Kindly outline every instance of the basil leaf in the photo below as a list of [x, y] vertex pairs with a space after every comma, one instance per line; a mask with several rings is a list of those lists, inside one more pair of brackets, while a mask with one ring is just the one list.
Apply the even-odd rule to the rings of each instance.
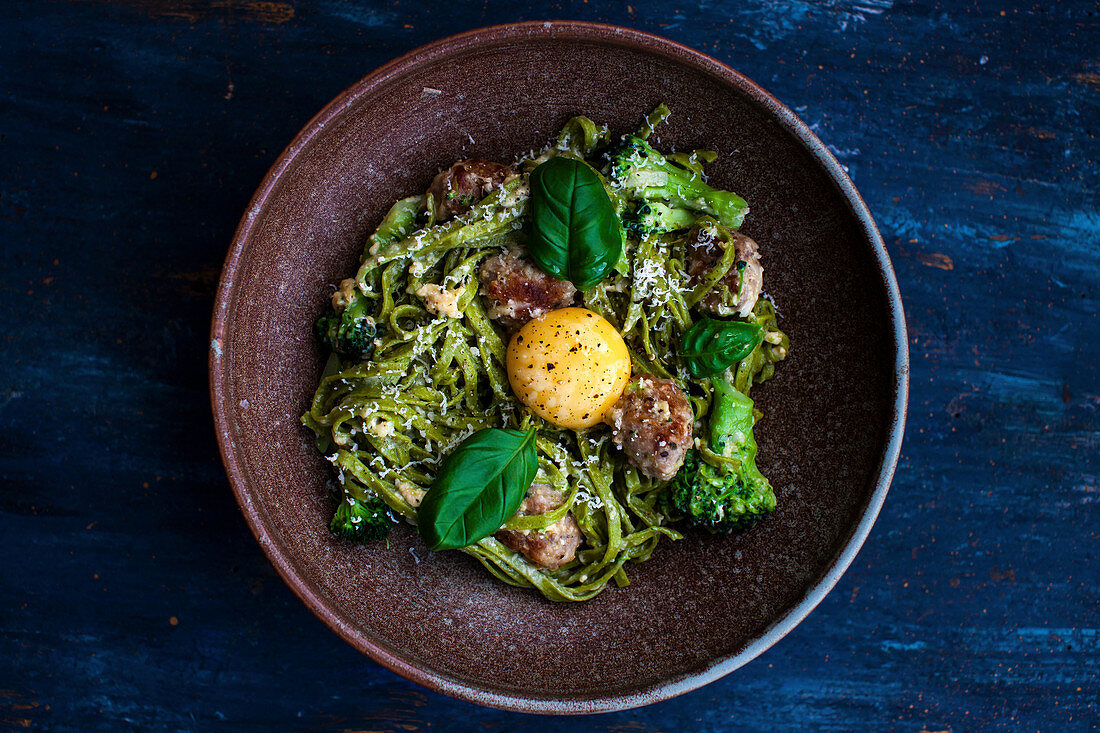
[[693, 325], [683, 336], [681, 342], [681, 354], [693, 376], [698, 377], [712, 376], [721, 372], [745, 358], [763, 341], [764, 329], [760, 324], [704, 318]]
[[534, 427], [526, 432], [508, 429], [487, 428], [474, 433], [463, 441], [446, 459], [419, 507], [417, 524], [419, 532], [431, 550], [454, 549], [467, 546], [497, 531], [519, 508], [537, 472], [537, 459]]
[[530, 174], [531, 193], [529, 207], [532, 227], [527, 246], [528, 254], [540, 268], [559, 279], [570, 280], [580, 290], [588, 289], [602, 280], [619, 260], [623, 246], [620, 220], [600, 177], [592, 168], [582, 161], [558, 155], [539, 165]]

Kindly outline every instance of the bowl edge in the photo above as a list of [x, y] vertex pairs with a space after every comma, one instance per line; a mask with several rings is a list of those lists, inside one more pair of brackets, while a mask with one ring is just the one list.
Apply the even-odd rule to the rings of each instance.
[[[236, 230], [221, 273], [212, 315], [208, 364], [211, 405], [221, 458], [246, 523], [283, 580], [312, 612], [351, 645], [385, 667], [418, 684], [468, 702], [518, 712], [546, 714], [584, 714], [624, 710], [659, 702], [695, 690], [736, 670], [770, 648], [802, 621], [835, 586], [866, 540], [884, 502], [900, 456], [908, 398], [909, 358], [906, 325], [900, 292], [892, 264], [870, 210], [839, 163], [816, 135], [781, 102], [731, 67], [699, 51], [657, 35], [625, 27], [581, 21], [531, 21], [478, 28], [427, 43], [383, 65], [343, 91], [308, 121], [264, 176]], [[745, 647], [702, 668], [628, 693], [587, 698], [534, 698], [483, 689], [411, 665], [392, 652], [360, 636], [322, 603], [313, 587], [297, 574], [288, 557], [270, 540], [257, 509], [242, 488], [244, 469], [236, 454], [225, 405], [227, 382], [222, 340], [234, 290], [237, 266], [255, 221], [284, 171], [326, 125], [359, 97], [423, 61], [487, 41], [497, 41], [536, 37], [610, 42], [671, 57], [735, 87], [771, 113], [823, 167], [861, 225], [875, 255], [890, 310], [895, 346], [895, 395], [886, 444], [875, 475], [873, 491], [855, 528], [851, 531], [834, 558], [802, 598]]]

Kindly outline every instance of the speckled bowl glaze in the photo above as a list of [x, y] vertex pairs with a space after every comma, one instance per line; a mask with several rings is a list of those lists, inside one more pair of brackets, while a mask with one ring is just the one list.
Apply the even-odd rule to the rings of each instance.
[[[391, 670], [440, 692], [481, 704], [528, 712], [585, 713], [641, 706], [697, 688], [740, 667], [780, 639], [822, 599], [853, 559], [880, 509], [899, 455], [906, 403], [908, 363], [903, 312], [892, 268], [869, 211], [836, 161], [802, 121], [748, 79], [705, 55], [661, 38], [623, 28], [570, 22], [507, 25], [469, 32], [418, 49], [374, 72], [336, 98], [307, 125], [269, 171], [236, 231], [217, 294], [210, 350], [212, 403], [223, 460], [244, 516], [275, 567], [308, 607], [348, 642]], [[325, 526], [335, 504], [326, 486], [331, 472], [298, 420], [310, 401], [323, 361], [310, 329], [331, 293], [328, 286], [354, 270], [364, 240], [393, 200], [425, 189], [435, 173], [459, 158], [475, 156], [504, 161], [547, 142], [567, 118], [582, 113], [626, 132], [661, 100], [674, 111], [657, 138], [662, 149], [710, 148], [720, 153], [709, 169], [712, 181], [739, 192], [752, 206], [743, 230], [761, 244], [767, 288], [781, 308], [781, 326], [791, 335], [791, 356], [753, 396], [765, 416], [758, 426], [761, 467], [776, 486], [779, 509], [750, 532], [733, 538], [691, 534], [681, 542], [664, 542], [646, 564], [629, 567], [630, 587], [609, 589], [587, 604], [555, 604], [492, 579], [475, 560], [457, 552], [429, 553], [409, 526], [396, 527], [389, 542], [362, 547], [332, 540]]]

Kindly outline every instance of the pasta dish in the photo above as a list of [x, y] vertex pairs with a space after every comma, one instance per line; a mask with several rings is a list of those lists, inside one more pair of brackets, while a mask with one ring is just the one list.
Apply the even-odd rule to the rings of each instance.
[[663, 539], [678, 540], [685, 526], [720, 532], [744, 531], [776, 507], [775, 492], [756, 466], [755, 411], [749, 394], [787, 355], [790, 341], [778, 326], [775, 306], [763, 291], [763, 269], [758, 244], [738, 231], [750, 208], [737, 194], [709, 186], [702, 167], [717, 157], [712, 151], [660, 152], [650, 139], [670, 111], [661, 104], [634, 134], [618, 136], [584, 116], [571, 119], [552, 144], [509, 165], [476, 159], [459, 161], [436, 177], [427, 192], [396, 201], [366, 243], [357, 273], [339, 284], [315, 330], [331, 356], [303, 422], [316, 436], [317, 448], [334, 466], [339, 498], [329, 527], [339, 538], [361, 542], [380, 540], [397, 519], [412, 522], [432, 550], [457, 549], [474, 557], [494, 576], [512, 585], [536, 589], [551, 601], [584, 601], [612, 583], [626, 587], [628, 565], [649, 559]]

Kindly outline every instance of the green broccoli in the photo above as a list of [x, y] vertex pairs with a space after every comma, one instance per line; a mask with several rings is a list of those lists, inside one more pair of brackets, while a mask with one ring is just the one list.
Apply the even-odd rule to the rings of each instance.
[[674, 208], [659, 202], [650, 202], [639, 205], [634, 212], [624, 216], [624, 229], [640, 239], [653, 235], [663, 234], [674, 230], [690, 228], [695, 223], [697, 216], [691, 211], [680, 208]]
[[378, 328], [374, 320], [368, 313], [368, 300], [356, 289], [345, 308], [338, 314], [332, 307], [315, 323], [314, 330], [319, 339], [335, 353], [345, 359], [363, 361], [369, 359], [373, 353], [374, 341], [378, 333]]
[[715, 532], [732, 532], [749, 528], [763, 515], [775, 509], [776, 499], [771, 485], [755, 465], [757, 445], [753, 435], [754, 411], [751, 399], [736, 389], [727, 378], [728, 372], [712, 379], [714, 397], [708, 424], [708, 446], [690, 452], [684, 464], [670, 484], [666, 501], [672, 514], [681, 514], [691, 525], [705, 527]]
[[616, 149], [610, 153], [605, 174], [613, 186], [620, 187], [628, 199], [649, 203], [660, 202], [675, 208], [686, 208], [697, 212], [710, 214], [731, 230], [739, 228], [748, 209], [746, 202], [739, 196], [731, 192], [714, 189], [705, 182], [699, 172], [665, 156], [639, 137], [627, 134]]
[[388, 507], [382, 499], [371, 495], [365, 500], [359, 500], [346, 491], [336, 509], [329, 526], [330, 531], [337, 537], [356, 542], [363, 543], [387, 537], [393, 524], [388, 513]]

